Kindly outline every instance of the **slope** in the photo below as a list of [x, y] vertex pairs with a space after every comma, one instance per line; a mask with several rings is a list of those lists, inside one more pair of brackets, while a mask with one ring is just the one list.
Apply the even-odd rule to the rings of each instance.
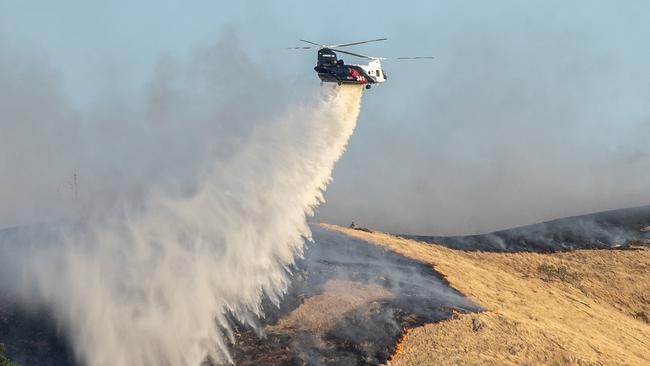
[[388, 234], [355, 230], [323, 224], [327, 228], [388, 248], [405, 256], [432, 264], [438, 272], [442, 273], [453, 287], [488, 310], [480, 314], [460, 314], [454, 319], [412, 329], [405, 337], [392, 361], [392, 365], [551, 365], [560, 364], [583, 365], [650, 365], [650, 325], [648, 321], [650, 310], [650, 250], [641, 247], [636, 250], [582, 250], [552, 254], [467, 252], [397, 237]]

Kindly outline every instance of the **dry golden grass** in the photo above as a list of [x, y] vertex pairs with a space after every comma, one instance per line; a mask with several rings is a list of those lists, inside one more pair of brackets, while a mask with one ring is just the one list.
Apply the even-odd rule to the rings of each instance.
[[291, 329], [305, 331], [316, 331], [320, 332], [327, 331], [341, 320], [345, 314], [366, 304], [392, 297], [391, 292], [378, 285], [365, 284], [358, 282], [339, 280], [330, 280], [325, 283], [323, 293], [309, 298], [287, 316], [279, 320], [276, 325], [268, 326], [266, 330], [272, 332], [282, 329]]
[[572, 252], [551, 254], [466, 252], [414, 241], [376, 232], [370, 233], [325, 224], [321, 226], [388, 248], [405, 256], [432, 264], [458, 290], [488, 310], [480, 314], [461, 314], [455, 319], [413, 329], [404, 340], [402, 352], [393, 358], [391, 365], [650, 365], [650, 250], [644, 249], [632, 251], [602, 250], [580, 250]]

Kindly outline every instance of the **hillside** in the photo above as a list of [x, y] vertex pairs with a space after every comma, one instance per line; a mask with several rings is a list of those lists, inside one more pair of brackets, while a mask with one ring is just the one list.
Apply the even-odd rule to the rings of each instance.
[[[266, 318], [260, 319], [258, 330], [264, 329], [265, 337], [246, 326], [236, 325], [234, 329], [235, 344], [229, 345], [236, 365], [319, 364], [406, 365], [650, 365], [650, 282], [650, 251], [644, 243], [649, 234], [644, 216], [635, 214], [627, 230], [637, 230], [643, 239], [631, 246], [614, 249], [560, 251], [564, 248], [551, 241], [553, 252], [539, 253], [460, 250], [376, 232], [349, 229], [331, 225], [312, 226], [314, 243], [306, 243], [304, 257], [298, 258], [287, 294], [277, 305], [269, 301], [264, 304]], [[0, 343], [5, 343], [7, 356], [25, 365], [76, 365], [68, 340], [46, 311], [26, 311], [12, 302], [10, 294], [0, 293]], [[10, 256], [12, 247], [20, 247], [46, 235], [52, 238], [51, 227], [0, 231], [0, 255]], [[554, 227], [565, 225], [559, 219]]]
[[[236, 365], [377, 365], [385, 362], [393, 352], [403, 330], [454, 317], [454, 311], [473, 312], [483, 310], [450, 287], [430, 265], [404, 257], [389, 250], [340, 233], [314, 226], [312, 230], [314, 243], [307, 243], [304, 254], [291, 270], [293, 274], [288, 291], [277, 305], [269, 300], [263, 304], [265, 317], [258, 320], [258, 327], [254, 330], [232, 318], [234, 343], [228, 345]], [[26, 311], [7, 294], [0, 293], [0, 343], [5, 343], [8, 356], [26, 366], [73, 366], [83, 363], [75, 362], [69, 340], [46, 311]], [[0, 255], [3, 254], [3, 234], [8, 238], [4, 242], [5, 255], [9, 255], [11, 246], [29, 243], [33, 235], [26, 235], [25, 230], [13, 230], [0, 233]], [[40, 233], [35, 227], [33, 232]]]
[[502, 230], [486, 234], [455, 236], [400, 235], [407, 238], [430, 243], [441, 244], [451, 248], [467, 250], [476, 250], [500, 252], [525, 251], [530, 252], [550, 252], [563, 250], [586, 249], [601, 249], [628, 245], [630, 240], [648, 240], [650, 228], [650, 205], [637, 207], [620, 209], [562, 218], [535, 224]]
[[502, 253], [457, 250], [438, 245], [415, 241], [377, 232], [367, 232], [323, 224], [325, 228], [343, 233], [389, 249], [410, 258], [426, 262], [434, 266], [454, 288], [487, 310], [479, 314], [458, 314], [452, 319], [417, 327], [407, 332], [390, 365], [646, 365], [650, 363], [650, 250], [644, 247], [628, 250], [581, 250], [543, 254], [526, 252]]

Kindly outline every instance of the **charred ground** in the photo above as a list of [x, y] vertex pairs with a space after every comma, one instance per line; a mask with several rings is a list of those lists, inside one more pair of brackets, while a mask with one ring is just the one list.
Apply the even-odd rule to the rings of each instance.
[[650, 227], [650, 206], [639, 207], [614, 210], [559, 219], [541, 223], [478, 235], [454, 236], [399, 235], [406, 238], [431, 243], [441, 244], [454, 249], [500, 252], [551, 252], [581, 249], [608, 249], [628, 246], [636, 241], [650, 241], [650, 232], [643, 230]]
[[313, 227], [314, 243], [308, 246], [304, 258], [298, 262], [289, 292], [278, 308], [271, 304], [265, 304], [267, 317], [263, 322], [265, 338], [260, 338], [250, 330], [239, 328], [233, 350], [235, 362], [239, 365], [270, 365], [275, 364], [308, 365], [374, 365], [383, 363], [394, 353], [397, 342], [405, 329], [450, 318], [454, 312], [472, 312], [482, 310], [454, 290], [429, 264], [407, 258], [386, 249], [335, 232]]
[[[389, 249], [411, 258], [429, 263], [442, 273], [452, 286], [487, 310], [481, 313], [461, 314], [457, 318], [428, 324], [410, 330], [399, 346], [400, 352], [392, 359], [391, 366], [450, 365], [588, 365], [593, 366], [616, 365], [650, 365], [650, 315], [650, 248], [645, 239], [634, 241], [628, 246], [615, 247], [610, 250], [594, 249], [562, 250], [540, 253], [521, 251], [514, 253], [451, 249], [442, 245], [417, 241], [379, 232], [367, 232], [328, 225], [326, 227]], [[637, 231], [642, 235], [648, 235], [647, 225]]]
[[[450, 318], [454, 314], [482, 310], [449, 286], [447, 282], [429, 264], [404, 257], [391, 251], [345, 235], [313, 226], [314, 243], [308, 243], [304, 255], [292, 270], [291, 285], [287, 294], [278, 306], [267, 301], [264, 305], [266, 317], [260, 321], [259, 331], [235, 324], [235, 342], [231, 347], [233, 359], [239, 365], [315, 364], [328, 365], [340, 364], [371, 365], [384, 363], [394, 352], [396, 344], [405, 329]], [[53, 320], [43, 311], [25, 311], [17, 301], [10, 301], [11, 296], [5, 294], [0, 305], [0, 343], [6, 343], [8, 356], [24, 365], [76, 365], [65, 339]], [[42, 238], [41, 234], [34, 235], [34, 230], [11, 229], [5, 232], [2, 255], [9, 255], [6, 249], [13, 243]]]
[[[392, 360], [398, 364], [420, 364], [427, 360], [417, 353], [430, 352], [433, 346], [440, 356], [439, 361], [458, 359], [499, 364], [533, 360], [539, 364], [597, 359], [591, 350], [600, 348], [615, 355], [619, 350], [606, 348], [608, 338], [598, 339], [582, 338], [570, 334], [571, 343], [562, 353], [553, 345], [564, 340], [565, 330], [547, 331], [542, 327], [566, 325], [578, 327], [585, 323], [593, 331], [608, 326], [604, 319], [613, 319], [631, 329], [645, 329], [650, 308], [646, 284], [635, 277], [647, 272], [647, 251], [572, 251], [577, 248], [631, 248], [630, 243], [646, 243], [650, 236], [650, 206], [565, 219], [483, 235], [447, 238], [433, 237], [414, 237], [427, 242], [441, 241], [447, 247], [464, 249], [457, 251], [371, 232], [340, 229], [346, 234], [313, 226], [314, 243], [308, 243], [304, 256], [292, 270], [292, 284], [279, 306], [265, 302], [266, 318], [260, 321], [259, 333], [240, 325], [235, 326], [235, 343], [230, 349], [237, 365], [380, 364], [394, 356], [398, 345], [406, 351]], [[6, 345], [7, 355], [25, 365], [76, 365], [66, 340], [45, 311], [17, 306], [11, 295], [3, 293], [0, 297], [0, 342]], [[0, 230], [0, 255], [11, 256], [16, 243], [51, 237], [51, 228]], [[621, 333], [621, 340], [632, 350], [637, 346], [632, 335]], [[572, 252], [551, 254], [523, 253], [480, 253], [476, 251], [557, 252]], [[494, 359], [481, 358], [490, 349], [497, 353]], [[614, 313], [603, 310], [610, 302], [617, 309]], [[399, 343], [406, 329], [411, 329], [404, 343]], [[633, 361], [635, 356], [623, 349], [621, 353]], [[491, 339], [505, 339], [504, 344], [491, 344]], [[467, 345], [468, 353], [453, 345]], [[450, 286], [471, 297], [473, 303]], [[592, 315], [582, 320], [584, 309]], [[577, 311], [566, 304], [584, 307]], [[386, 241], [378, 246], [368, 242]], [[0, 281], [13, 281], [5, 276]], [[484, 307], [489, 311], [477, 313]]]

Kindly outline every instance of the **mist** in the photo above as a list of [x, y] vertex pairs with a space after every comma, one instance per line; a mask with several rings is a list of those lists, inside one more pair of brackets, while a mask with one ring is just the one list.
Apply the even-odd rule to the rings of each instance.
[[[380, 0], [374, 10], [379, 21], [370, 24], [340, 17], [340, 9], [291, 0], [279, 4], [241, 3], [224, 7], [206, 0], [189, 9], [182, 1], [164, 5], [151, 1], [130, 8], [119, 2], [108, 4], [66, 4], [38, 17], [39, 25], [30, 26], [41, 8], [36, 4], [8, 5], [0, 12], [2, 35], [23, 52], [52, 54], [55, 71], [32, 77], [36, 85], [53, 87], [59, 97], [62, 89], [77, 102], [112, 100], [147, 117], [143, 107], [158, 100], [172, 104], [191, 115], [192, 96], [216, 95], [213, 109], [230, 112], [237, 122], [232, 124], [206, 123], [208, 129], [233, 129], [244, 135], [250, 125], [242, 115], [256, 111], [227, 107], [229, 96], [216, 85], [233, 84], [237, 93], [246, 90], [273, 112], [319, 82], [313, 72], [314, 53], [286, 50], [301, 38], [328, 43], [387, 37], [389, 41], [366, 44], [350, 50], [385, 57], [424, 55], [436, 56], [431, 62], [383, 62], [389, 82], [370, 91], [351, 147], [334, 172], [334, 180], [315, 219], [348, 225], [352, 220], [366, 226], [398, 233], [444, 235], [480, 233], [590, 212], [649, 204], [646, 139], [650, 130], [650, 112], [647, 107], [650, 79], [646, 70], [650, 60], [643, 36], [650, 31], [646, 16], [649, 5], [643, 2], [614, 3], [581, 1], [511, 2], [421, 3], [410, 6]], [[238, 39], [249, 57], [241, 58], [239, 53], [220, 52], [213, 58], [219, 47], [197, 50], [195, 46], [227, 28], [224, 39]], [[20, 205], [0, 221], [8, 226], [22, 222], [20, 217], [45, 217], [44, 209]], [[69, 185], [79, 164], [59, 164], [57, 187], [70, 197]], [[30, 63], [2, 54], [7, 77], [14, 77]], [[184, 70], [173, 81], [160, 76], [177, 72], [189, 48], [196, 71]], [[79, 202], [85, 190], [102, 185], [89, 181], [91, 174], [79, 173]], [[180, 139], [171, 139], [174, 156], [187, 156]], [[148, 103], [128, 103], [128, 99], [148, 92], [152, 95]], [[16, 173], [6, 179], [22, 187], [29, 177]], [[133, 91], [123, 86], [149, 81], [151, 89]], [[113, 141], [128, 134], [105, 123]], [[34, 189], [32, 193], [42, 203], [56, 196]], [[179, 84], [186, 84], [185, 101], [174, 100]], [[110, 121], [111, 113], [124, 115], [113, 108], [95, 112]], [[83, 152], [79, 141], [65, 148]], [[153, 170], [143, 163], [140, 174], [146, 176]], [[3, 193], [3, 203], [16, 199], [13, 194]], [[26, 91], [15, 80], [10, 89]], [[192, 151], [206, 145], [186, 143]], [[52, 93], [28, 91], [43, 98]], [[119, 164], [103, 160], [103, 167]], [[162, 154], [173, 154], [166, 148], [159, 148]], [[58, 106], [51, 111], [71, 112]], [[153, 72], [149, 60], [157, 59]], [[345, 56], [347, 62], [363, 61]], [[340, 26], [331, 26], [334, 17]], [[249, 67], [252, 58], [258, 67]], [[231, 67], [220, 69], [221, 62]]]
[[[198, 365], [208, 358], [219, 363], [231, 361], [227, 343], [232, 340], [229, 318], [255, 328], [263, 298], [277, 304], [287, 288], [289, 269], [311, 235], [307, 220], [322, 200], [334, 163], [340, 158], [355, 127], [363, 91], [359, 86], [313, 88], [308, 95], [293, 98], [273, 80], [267, 79], [232, 40], [197, 49], [186, 61], [161, 58], [153, 79], [140, 98], [122, 98], [117, 90], [86, 110], [74, 109], [62, 94], [56, 72], [48, 68], [47, 60], [22, 59], [8, 52], [2, 70], [1, 145], [2, 206], [0, 216], [3, 226], [18, 226], [4, 231], [0, 259], [0, 292], [28, 308], [42, 309], [51, 314], [70, 342], [78, 360], [89, 365]], [[246, 68], [246, 79], [235, 71]]]
[[[183, 59], [162, 55], [155, 65], [152, 78], [136, 97], [126, 96], [120, 88], [103, 90], [97, 102], [83, 108], [75, 107], [63, 91], [65, 76], [53, 69], [46, 57], [37, 58], [6, 47], [0, 47], [1, 113], [0, 120], [2, 124], [0, 166], [2, 180], [0, 226], [9, 227], [43, 221], [74, 219], [93, 215], [99, 206], [104, 210], [126, 204], [138, 206], [153, 182], [159, 187], [188, 193], [195, 187], [198, 176], [207, 163], [229, 155], [253, 129], [269, 123], [286, 109], [290, 97], [296, 104], [301, 100], [292, 95], [291, 86], [279, 84], [262, 73], [238, 47], [236, 40], [215, 42], [212, 46], [197, 47], [189, 58]], [[247, 69], [247, 77], [242, 78], [235, 71], [239, 68]]]

